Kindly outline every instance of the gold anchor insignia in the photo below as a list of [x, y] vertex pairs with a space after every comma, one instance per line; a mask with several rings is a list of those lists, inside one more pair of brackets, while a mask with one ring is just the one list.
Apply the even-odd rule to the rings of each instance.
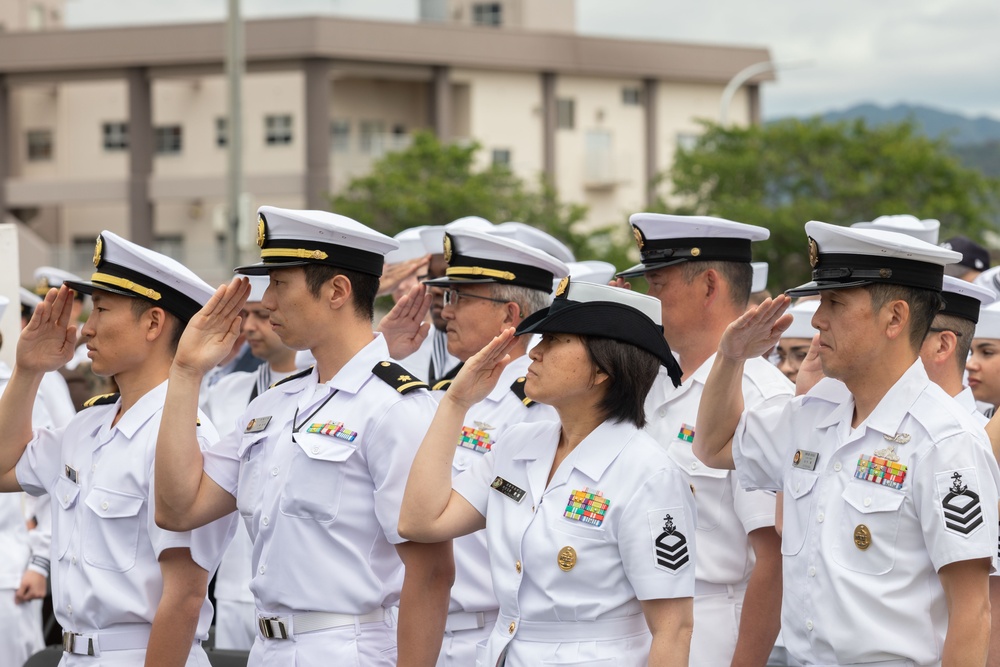
[[577, 560], [577, 555], [575, 549], [571, 546], [565, 546], [558, 552], [557, 561], [561, 570], [568, 572], [574, 568]]
[[257, 245], [262, 248], [266, 240], [266, 227], [265, 220], [263, 215], [259, 215], [258, 219], [257, 234]]
[[640, 251], [644, 248], [644, 239], [643, 235], [641, 231], [637, 226], [633, 226], [633, 235]]
[[871, 545], [872, 541], [872, 536], [868, 527], [864, 524], [860, 524], [855, 528], [853, 536], [855, 545], [858, 549], [863, 551], [868, 549]]
[[101, 236], [98, 236], [96, 241], [94, 254], [93, 257], [93, 263], [95, 267], [98, 267], [102, 259], [103, 244], [103, 240]]
[[570, 279], [567, 275], [567, 277], [562, 278], [556, 289], [555, 294], [556, 297], [562, 296], [565, 294], [570, 283]]
[[453, 251], [451, 237], [446, 233], [443, 240], [443, 251], [444, 259], [446, 263], [450, 263], [452, 257]]
[[819, 261], [819, 248], [817, 243], [812, 237], [808, 237], [809, 260], [811, 267], [815, 268]]

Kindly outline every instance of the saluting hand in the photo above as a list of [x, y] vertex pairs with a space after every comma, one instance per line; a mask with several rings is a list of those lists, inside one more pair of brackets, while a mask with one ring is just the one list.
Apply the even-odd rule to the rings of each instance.
[[55, 370], [66, 364], [73, 356], [77, 340], [76, 327], [70, 323], [73, 298], [73, 291], [65, 285], [57, 289], [50, 289], [42, 302], [37, 306], [29, 323], [21, 331], [16, 350], [16, 363], [18, 367], [35, 372], [46, 372]]
[[757, 306], [752, 306], [741, 316], [729, 325], [723, 334], [719, 347], [719, 354], [726, 358], [741, 361], [762, 355], [776, 345], [782, 333], [791, 325], [793, 317], [785, 312], [791, 301], [786, 295], [780, 295], [772, 299], [766, 299]]
[[174, 358], [175, 367], [194, 371], [204, 374], [213, 368], [229, 354], [240, 333], [242, 318], [240, 314], [250, 294], [250, 283], [245, 277], [236, 277], [227, 285], [220, 286], [204, 307], [195, 314], [187, 325], [178, 345]]
[[806, 393], [821, 380], [825, 377], [819, 356], [819, 335], [817, 332], [813, 337], [807, 354], [800, 366], [796, 379], [796, 395], [801, 395]]
[[391, 358], [402, 359], [414, 353], [428, 335], [430, 323], [424, 321], [430, 306], [431, 296], [423, 285], [419, 284], [411, 288], [395, 305], [381, 321], [376, 329], [384, 335]]
[[451, 400], [467, 408], [483, 400], [495, 387], [503, 370], [511, 361], [508, 351], [517, 343], [514, 334], [515, 329], [511, 327], [504, 330], [481, 350], [465, 362], [455, 379], [449, 387], [443, 400]]

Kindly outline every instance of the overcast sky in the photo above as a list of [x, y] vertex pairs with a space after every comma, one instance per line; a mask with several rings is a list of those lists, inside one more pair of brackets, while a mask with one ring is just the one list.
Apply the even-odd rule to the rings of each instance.
[[[972, 116], [987, 115], [1000, 121], [1000, 0], [839, 0], [835, 2], [808, 0], [709, 0], [700, 3], [676, 0], [577, 0], [577, 30], [586, 34], [768, 47], [775, 62], [797, 66], [779, 70], [778, 81], [764, 85], [762, 99], [766, 118], [808, 114], [849, 107], [860, 102], [921, 104]], [[226, 0], [66, 0], [66, 22], [71, 27], [223, 19]], [[320, 14], [399, 20], [415, 20], [418, 0], [243, 0], [245, 17]]]

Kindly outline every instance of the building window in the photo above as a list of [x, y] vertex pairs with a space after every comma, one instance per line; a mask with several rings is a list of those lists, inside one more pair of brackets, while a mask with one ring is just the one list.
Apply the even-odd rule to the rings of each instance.
[[556, 103], [557, 129], [574, 129], [575, 125], [575, 101], [570, 98], [558, 98]]
[[511, 153], [510, 149], [493, 149], [492, 154], [492, 164], [495, 166], [510, 167], [511, 161]]
[[287, 145], [292, 143], [292, 115], [267, 115], [265, 119], [266, 145]]
[[102, 125], [103, 145], [104, 151], [118, 151], [127, 150], [129, 146], [128, 135], [128, 124], [124, 122], [108, 122]]
[[165, 155], [180, 154], [182, 150], [183, 142], [182, 126], [178, 125], [168, 125], [154, 128], [154, 144], [156, 154]]
[[641, 89], [634, 87], [626, 87], [622, 89], [622, 104], [629, 106], [638, 106], [642, 104], [642, 100]]
[[28, 161], [48, 161], [52, 160], [53, 154], [53, 135], [52, 130], [44, 129], [46, 130], [30, 130], [26, 132], [27, 144], [27, 157]]
[[95, 246], [95, 236], [88, 236], [84, 237], [75, 237], [71, 239], [70, 258], [70, 266], [66, 268], [75, 273], [82, 275], [93, 271], [93, 258]]
[[331, 124], [331, 149], [335, 152], [341, 153], [348, 152], [350, 147], [350, 121], [346, 120], [333, 120]]
[[493, 3], [475, 3], [472, 7], [472, 21], [474, 25], [498, 27], [502, 25], [502, 7], [501, 3], [495, 2]]
[[359, 133], [359, 147], [361, 152], [370, 155], [380, 155], [384, 152], [385, 134], [385, 129], [383, 121], [376, 121], [370, 120], [360, 122]]
[[679, 150], [690, 151], [696, 147], [699, 137], [697, 134], [689, 133], [677, 133], [676, 138], [676, 145]]
[[215, 145], [220, 148], [228, 146], [228, 119], [225, 117], [217, 117], [215, 120]]

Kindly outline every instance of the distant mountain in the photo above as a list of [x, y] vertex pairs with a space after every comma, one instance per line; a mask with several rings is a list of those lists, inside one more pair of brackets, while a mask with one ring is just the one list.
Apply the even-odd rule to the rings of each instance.
[[984, 116], [973, 118], [924, 106], [901, 104], [889, 107], [883, 107], [872, 104], [862, 104], [844, 110], [827, 112], [820, 117], [827, 121], [839, 121], [863, 118], [871, 125], [879, 125], [912, 120], [919, 129], [932, 138], [946, 138], [956, 147], [995, 141], [1000, 141], [1000, 121]]

